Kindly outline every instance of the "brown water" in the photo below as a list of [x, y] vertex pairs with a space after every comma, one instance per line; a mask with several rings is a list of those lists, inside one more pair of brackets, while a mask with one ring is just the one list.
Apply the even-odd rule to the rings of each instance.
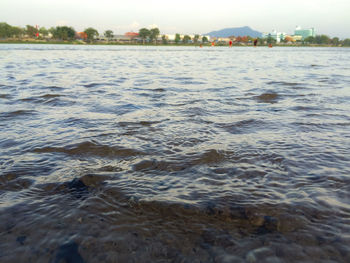
[[0, 45], [0, 262], [350, 262], [350, 49], [332, 48], [255, 48], [131, 47], [43, 45]]

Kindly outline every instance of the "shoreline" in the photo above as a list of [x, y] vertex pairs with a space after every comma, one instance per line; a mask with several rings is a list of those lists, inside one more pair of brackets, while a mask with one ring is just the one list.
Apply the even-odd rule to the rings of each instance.
[[[88, 43], [80, 41], [58, 41], [30, 40], [26, 41], [16, 40], [11, 41], [7, 40], [0, 40], [0, 44], [31, 44], [64, 45], [76, 45], [107, 46], [187, 46], [200, 47], [201, 44], [203, 48], [204, 47], [211, 47], [211, 43], [200, 44], [196, 43], [190, 43], [186, 44], [182, 43], [170, 43], [166, 44], [162, 43], [157, 44], [149, 43], [144, 44], [140, 43], [127, 43], [113, 42], [109, 43], [107, 42], [103, 42], [97, 43], [99, 42]], [[345, 48], [349, 48], [349, 46], [321, 45], [323, 44], [274, 44], [273, 47], [322, 47]], [[233, 44], [232, 47], [255, 47], [251, 44]], [[215, 47], [229, 47], [229, 44], [216, 44]], [[264, 45], [258, 45], [258, 47], [268, 47], [268, 44]]]

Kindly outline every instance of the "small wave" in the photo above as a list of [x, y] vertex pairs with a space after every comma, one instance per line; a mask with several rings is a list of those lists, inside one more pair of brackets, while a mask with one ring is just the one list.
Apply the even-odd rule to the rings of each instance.
[[224, 129], [229, 132], [233, 134], [241, 134], [254, 133], [259, 129], [264, 128], [268, 128], [272, 125], [269, 123], [261, 120], [251, 119], [246, 119], [248, 120], [244, 120], [232, 123], [226, 123], [218, 124], [217, 126]]
[[48, 99], [55, 98], [63, 96], [64, 95], [56, 94], [46, 94], [39, 97], [41, 98]]
[[77, 144], [64, 147], [51, 147], [37, 148], [32, 151], [38, 153], [63, 153], [69, 155], [92, 156], [113, 158], [114, 157], [131, 157], [146, 154], [137, 150], [120, 147], [113, 147], [105, 145], [102, 145], [88, 141]]
[[266, 83], [268, 84], [266, 85], [279, 86], [294, 87], [300, 87], [304, 85], [301, 83], [293, 82], [277, 81], [271, 81]]
[[152, 80], [145, 79], [142, 79], [134, 81], [134, 86], [137, 87], [141, 87], [149, 85], [155, 82]]
[[32, 97], [25, 98], [21, 99], [21, 101], [26, 102], [30, 102], [40, 104], [45, 104], [53, 106], [68, 106], [74, 104], [75, 102], [67, 100], [62, 100], [61, 98], [65, 97], [65, 95], [55, 94], [44, 94], [44, 95]]
[[47, 86], [49, 87], [45, 87], [45, 88], [50, 90], [53, 91], [61, 91], [65, 89], [65, 88], [57, 86]]
[[118, 126], [123, 127], [133, 127], [131, 128], [144, 126], [148, 127], [152, 126], [152, 125], [161, 123], [163, 121], [140, 121], [136, 122], [120, 122], [119, 121]]
[[112, 84], [110, 83], [90, 83], [88, 84], [84, 84], [83, 86], [87, 88], [97, 87], [102, 86], [108, 86]]
[[275, 85], [290, 86], [295, 86], [300, 84], [298, 83], [292, 82], [276, 81], [271, 81], [266, 83], [269, 85]]

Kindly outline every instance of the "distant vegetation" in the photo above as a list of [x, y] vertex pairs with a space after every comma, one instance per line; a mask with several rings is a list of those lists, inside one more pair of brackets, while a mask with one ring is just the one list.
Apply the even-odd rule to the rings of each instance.
[[[84, 32], [76, 32], [73, 27], [63, 26], [52, 27], [48, 29], [44, 27], [38, 28], [28, 24], [25, 28], [10, 25], [4, 22], [0, 23], [0, 42], [12, 42], [19, 43], [23, 42], [58, 43], [62, 42], [67, 43], [113, 43], [119, 44], [113, 38], [113, 30], [106, 30], [103, 35], [106, 38], [97, 42], [98, 37], [101, 37], [96, 29], [90, 27], [85, 29]], [[141, 28], [135, 41], [134, 37], [130, 43], [138, 44], [139, 43], [146, 44], [161, 44], [165, 45], [169, 44], [196, 45], [200, 42], [204, 44], [209, 42], [208, 38], [204, 36], [195, 35], [191, 37], [188, 35], [181, 36], [180, 34], [176, 34], [174, 39], [171, 41], [164, 35], [160, 36], [160, 30], [157, 28], [149, 29], [145, 28]], [[292, 41], [287, 38], [277, 45], [310, 45], [343, 46], [350, 46], [350, 39], [348, 38], [343, 40], [337, 37], [330, 38], [326, 35], [318, 35], [315, 37], [309, 37], [301, 41]], [[228, 45], [228, 40], [232, 40], [234, 45], [252, 45], [255, 39], [257, 39], [259, 45], [276, 44], [276, 41], [270, 37], [265, 39], [248, 36], [239, 36], [235, 37], [232, 35], [224, 40], [217, 38], [215, 40], [216, 45]], [[249, 27], [240, 28], [240, 29], [251, 30]], [[226, 33], [230, 30], [232, 31], [232, 29], [227, 29]]]

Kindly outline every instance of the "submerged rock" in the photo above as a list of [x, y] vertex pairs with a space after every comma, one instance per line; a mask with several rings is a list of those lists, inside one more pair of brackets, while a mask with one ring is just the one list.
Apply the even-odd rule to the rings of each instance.
[[58, 248], [58, 250], [54, 263], [83, 263], [85, 262], [80, 254], [78, 250], [78, 244], [73, 241], [70, 242], [62, 245]]

